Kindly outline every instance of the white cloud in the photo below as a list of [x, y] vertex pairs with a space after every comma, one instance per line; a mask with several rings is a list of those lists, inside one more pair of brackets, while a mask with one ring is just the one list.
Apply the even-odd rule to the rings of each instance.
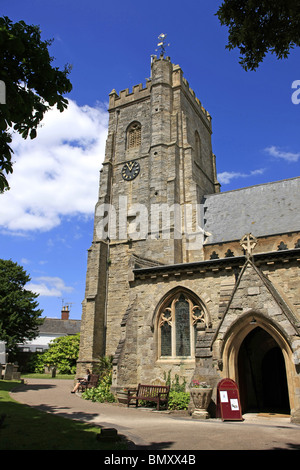
[[277, 147], [275, 146], [271, 146], [264, 149], [270, 155], [274, 157], [284, 159], [285, 161], [292, 162], [296, 162], [299, 160], [300, 156], [300, 152], [296, 153], [281, 150]]
[[14, 151], [13, 160], [15, 160], [14, 171], [9, 180], [11, 189], [1, 195], [1, 202], [0, 225], [2, 229], [11, 232], [37, 230], [45, 231], [59, 225], [62, 217], [76, 215], [92, 215], [96, 201], [99, 181], [99, 171], [104, 158], [105, 145], [108, 121], [107, 111], [102, 107], [79, 106], [69, 99], [69, 108], [62, 113], [55, 109], [48, 111], [38, 132], [37, 138], [33, 140], [24, 140], [17, 133], [13, 137], [12, 147]]
[[41, 296], [54, 297], [61, 297], [64, 292], [69, 293], [73, 291], [73, 287], [66, 286], [64, 281], [59, 277], [42, 276], [34, 279], [35, 282], [31, 282], [26, 285], [26, 289], [36, 293]]
[[239, 172], [224, 172], [218, 173], [218, 181], [222, 184], [228, 184], [230, 183], [232, 179], [241, 178], [245, 178], [257, 175], [263, 174], [265, 170], [263, 169], [256, 169], [258, 170], [254, 170], [247, 174]]
[[224, 171], [226, 172], [218, 173], [217, 178], [218, 176], [218, 181], [222, 184], [228, 184], [230, 183], [232, 179], [238, 178], [242, 176], [242, 174], [237, 172], [228, 172]]

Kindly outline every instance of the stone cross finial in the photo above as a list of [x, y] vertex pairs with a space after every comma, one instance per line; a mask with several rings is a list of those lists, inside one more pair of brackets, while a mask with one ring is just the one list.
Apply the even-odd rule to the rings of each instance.
[[245, 250], [247, 258], [248, 257], [250, 257], [254, 249], [257, 244], [257, 240], [250, 232], [249, 234], [245, 234], [240, 241], [240, 243], [241, 247]]

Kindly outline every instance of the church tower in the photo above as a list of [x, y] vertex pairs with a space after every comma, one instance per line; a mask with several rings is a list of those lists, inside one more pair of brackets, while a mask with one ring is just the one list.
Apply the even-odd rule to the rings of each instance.
[[200, 203], [204, 195], [219, 192], [219, 184], [216, 177], [215, 157], [212, 151], [211, 138], [212, 131], [210, 115], [204, 108], [187, 82], [180, 67], [171, 63], [170, 57], [152, 57], [151, 76], [144, 87], [140, 84], [133, 87], [132, 91], [125, 89], [118, 94], [114, 89], [109, 96], [109, 124], [104, 163], [101, 170], [99, 195], [95, 210], [94, 231], [92, 246], [88, 251], [88, 259], [85, 298], [83, 302], [81, 341], [78, 368], [81, 374], [85, 368], [94, 368], [102, 355], [114, 355], [120, 342], [120, 325], [134, 301], [130, 287], [134, 268], [195, 262], [203, 259], [202, 247], [204, 235], [201, 225]]

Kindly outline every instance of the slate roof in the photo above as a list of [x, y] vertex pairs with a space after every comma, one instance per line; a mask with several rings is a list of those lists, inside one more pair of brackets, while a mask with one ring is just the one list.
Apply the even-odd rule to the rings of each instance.
[[203, 224], [202, 226], [205, 231], [211, 234], [206, 240], [206, 244], [218, 243], [228, 241], [239, 240], [247, 233], [251, 233], [256, 237], [280, 234], [296, 231], [300, 231], [300, 177], [280, 181], [258, 185], [226, 192], [207, 195], [204, 197], [202, 209]]
[[57, 334], [62, 336], [65, 335], [72, 335], [76, 334], [80, 332], [80, 328], [81, 322], [80, 320], [66, 320], [51, 318], [45, 318], [43, 324], [39, 328], [40, 334]]

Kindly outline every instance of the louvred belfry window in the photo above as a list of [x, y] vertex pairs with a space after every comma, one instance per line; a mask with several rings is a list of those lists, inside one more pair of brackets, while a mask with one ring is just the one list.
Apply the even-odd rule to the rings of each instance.
[[127, 148], [130, 149], [138, 147], [141, 145], [141, 124], [138, 122], [133, 122], [129, 127], [127, 133]]

